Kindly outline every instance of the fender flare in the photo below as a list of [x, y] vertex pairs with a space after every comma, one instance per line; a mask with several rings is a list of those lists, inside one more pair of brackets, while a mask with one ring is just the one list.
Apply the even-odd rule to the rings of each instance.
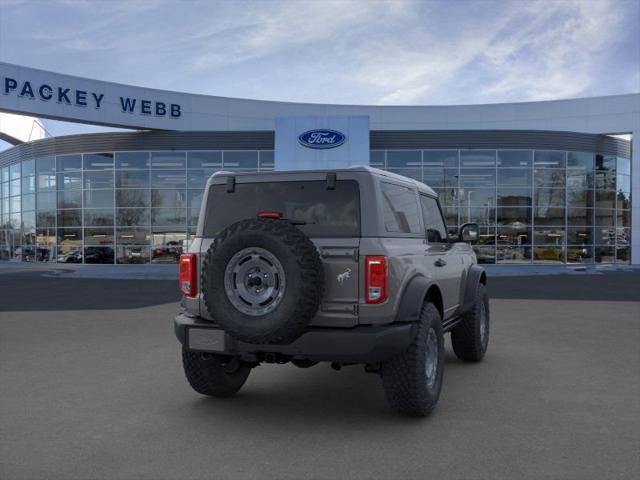
[[[480, 283], [486, 283], [486, 274], [484, 269], [476, 264], [471, 266], [468, 271], [464, 293], [464, 299], [459, 312], [463, 314], [472, 310], [475, 299], [477, 288]], [[484, 277], [484, 282], [481, 281]]]
[[404, 290], [396, 313], [395, 322], [415, 322], [419, 320], [422, 307], [425, 297], [429, 288], [432, 284], [425, 276], [417, 275], [410, 280]]

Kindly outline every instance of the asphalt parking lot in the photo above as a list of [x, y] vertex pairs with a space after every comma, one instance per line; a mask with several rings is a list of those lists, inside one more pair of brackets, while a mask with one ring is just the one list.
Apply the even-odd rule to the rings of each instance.
[[443, 394], [433, 416], [420, 420], [397, 417], [386, 405], [378, 377], [354, 366], [335, 372], [325, 364], [304, 370], [289, 366], [259, 366], [236, 398], [216, 401], [193, 393], [184, 379], [171, 322], [178, 300], [173, 281], [104, 280], [53, 278], [38, 272], [0, 274], [0, 479], [286, 479], [427, 478], [478, 479], [555, 478], [567, 479], [640, 478], [640, 272], [614, 272], [602, 275], [568, 275], [492, 278], [492, 336], [488, 355], [482, 364], [464, 365], [448, 351]]

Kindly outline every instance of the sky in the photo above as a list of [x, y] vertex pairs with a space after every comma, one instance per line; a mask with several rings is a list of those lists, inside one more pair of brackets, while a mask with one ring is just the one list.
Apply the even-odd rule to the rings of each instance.
[[[0, 61], [76, 75], [155, 88], [224, 96], [300, 102], [385, 105], [444, 105], [546, 100], [640, 92], [640, 0], [512, 0], [385, 1], [315, 0], [271, 1], [66, 0], [61, 1], [0, 0]], [[54, 135], [107, 129], [46, 121], [47, 130]]]

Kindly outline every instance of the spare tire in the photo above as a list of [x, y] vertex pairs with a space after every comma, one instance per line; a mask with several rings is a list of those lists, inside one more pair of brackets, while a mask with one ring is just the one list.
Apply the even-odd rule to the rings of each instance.
[[299, 337], [318, 310], [324, 292], [324, 276], [322, 262], [315, 246], [301, 230], [285, 220], [264, 218], [258, 218], [239, 221], [223, 230], [215, 239], [205, 255], [201, 279], [204, 302], [211, 316], [228, 334], [241, 341], [254, 344], [287, 344]]

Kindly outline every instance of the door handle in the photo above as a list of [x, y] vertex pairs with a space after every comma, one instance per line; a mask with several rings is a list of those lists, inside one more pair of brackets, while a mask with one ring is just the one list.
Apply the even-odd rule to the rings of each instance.
[[442, 267], [446, 265], [447, 263], [444, 259], [440, 258], [434, 262], [434, 265], [438, 267]]

